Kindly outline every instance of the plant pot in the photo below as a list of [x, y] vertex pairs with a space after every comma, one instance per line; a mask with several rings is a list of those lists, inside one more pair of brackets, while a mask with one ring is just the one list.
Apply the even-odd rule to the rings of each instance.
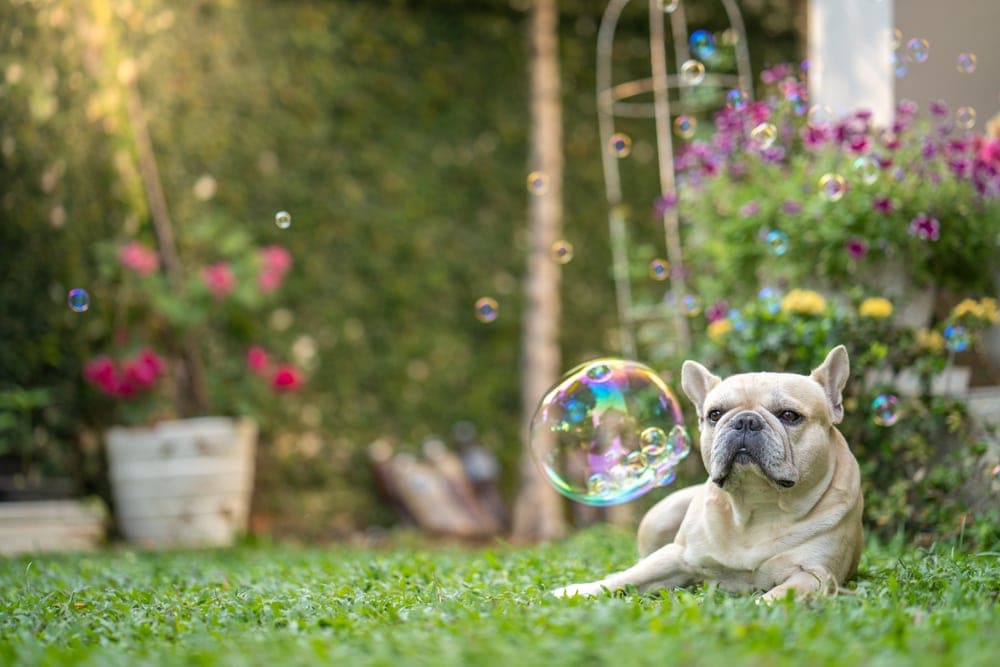
[[238, 535], [246, 531], [253, 482], [257, 427], [253, 420], [218, 417], [206, 417], [162, 422], [151, 428], [113, 427], [105, 437], [116, 518], [122, 535], [129, 543], [152, 548], [229, 546]]

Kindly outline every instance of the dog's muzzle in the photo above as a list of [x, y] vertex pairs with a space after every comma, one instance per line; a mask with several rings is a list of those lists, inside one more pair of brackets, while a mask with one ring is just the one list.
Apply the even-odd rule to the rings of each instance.
[[[713, 476], [712, 481], [722, 487], [729, 476], [733, 466], [737, 464], [755, 464], [777, 484], [783, 488], [791, 488], [796, 484], [796, 480], [786, 476], [775, 476], [771, 474], [781, 456], [781, 448], [767, 431], [763, 417], [754, 411], [744, 410], [731, 418], [720, 436], [720, 446], [716, 454], [719, 458], [720, 465], [716, 468], [717, 474]], [[776, 458], [774, 449], [779, 450]]]

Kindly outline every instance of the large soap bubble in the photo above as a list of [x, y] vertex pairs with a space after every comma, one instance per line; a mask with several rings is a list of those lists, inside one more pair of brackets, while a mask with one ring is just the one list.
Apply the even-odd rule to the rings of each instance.
[[607, 506], [634, 500], [653, 488], [670, 484], [675, 478], [674, 467], [690, 453], [690, 442], [677, 400], [667, 385], [653, 370], [639, 363], [618, 359], [598, 359], [581, 365], [571, 371], [544, 396], [533, 418], [530, 437], [532, 454], [556, 490], [573, 500], [596, 506]]

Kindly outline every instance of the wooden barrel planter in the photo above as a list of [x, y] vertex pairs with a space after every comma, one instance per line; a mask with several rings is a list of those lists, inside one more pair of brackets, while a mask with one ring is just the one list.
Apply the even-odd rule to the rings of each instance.
[[231, 545], [237, 536], [246, 531], [253, 484], [257, 426], [253, 420], [218, 417], [206, 417], [162, 422], [151, 428], [114, 427], [105, 434], [115, 515], [121, 535], [130, 543], [147, 548], [214, 547]]

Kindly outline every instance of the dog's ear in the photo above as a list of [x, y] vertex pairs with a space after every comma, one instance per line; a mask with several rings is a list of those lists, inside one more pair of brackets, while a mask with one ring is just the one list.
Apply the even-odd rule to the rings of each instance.
[[810, 377], [822, 387], [827, 397], [831, 410], [831, 418], [833, 423], [839, 423], [844, 415], [842, 393], [850, 372], [850, 365], [847, 351], [843, 345], [839, 345], [830, 351], [822, 364], [811, 372]]
[[695, 361], [688, 360], [682, 365], [681, 382], [683, 390], [694, 405], [699, 418], [702, 416], [702, 409], [705, 398], [711, 389], [721, 382], [720, 378], [711, 373], [706, 367]]

